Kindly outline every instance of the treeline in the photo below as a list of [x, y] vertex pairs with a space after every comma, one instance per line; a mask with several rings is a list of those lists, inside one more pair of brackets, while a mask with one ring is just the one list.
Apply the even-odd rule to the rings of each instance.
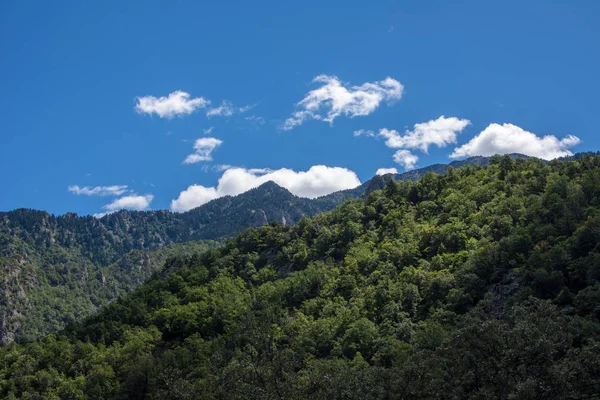
[[509, 399], [588, 399], [600, 395], [600, 157], [583, 156], [576, 160], [550, 162], [494, 157], [489, 167], [467, 166], [440, 175], [428, 174], [416, 182], [389, 182], [383, 190], [371, 193], [365, 200], [350, 200], [334, 210], [299, 222], [294, 228], [275, 224], [248, 230], [221, 248], [167, 260], [164, 267], [136, 291], [107, 306], [97, 315], [37, 342], [9, 346], [0, 350], [0, 395], [7, 398], [52, 399], [196, 399], [200, 398], [279, 399], [295, 398], [426, 399], [504, 398]]

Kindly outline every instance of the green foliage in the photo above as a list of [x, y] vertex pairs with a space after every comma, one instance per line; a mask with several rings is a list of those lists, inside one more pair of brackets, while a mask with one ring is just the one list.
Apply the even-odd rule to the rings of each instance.
[[36, 248], [16, 238], [4, 235], [5, 240], [10, 241], [15, 247], [14, 254], [0, 258], [0, 278], [4, 282], [3, 297], [0, 301], [0, 319], [2, 323], [0, 330], [1, 341], [6, 344], [16, 339], [22, 341], [30, 341], [61, 329], [67, 324], [77, 322], [94, 313], [103, 306], [138, 287], [155, 272], [159, 271], [169, 257], [200, 252], [217, 244], [210, 241], [168, 245], [160, 250], [146, 252], [139, 250], [131, 250], [114, 263], [105, 266], [94, 262], [82, 255], [79, 248], [66, 248], [56, 244], [44, 249]]
[[600, 396], [600, 215], [598, 191], [593, 182], [600, 173], [600, 157], [585, 156], [569, 161], [557, 161], [547, 164], [534, 160], [492, 159], [488, 167], [455, 168], [443, 175], [431, 173], [416, 182], [390, 182], [361, 200], [351, 200], [332, 211], [302, 220], [294, 227], [275, 224], [249, 229], [220, 248], [166, 259], [164, 267], [136, 290], [122, 296], [83, 322], [36, 342], [10, 345], [0, 350], [0, 395], [7, 398], [280, 399], [285, 398], [438, 399], [582, 399]]
[[[392, 175], [376, 177], [354, 189], [337, 192], [317, 199], [299, 198], [271, 181], [236, 197], [226, 196], [184, 213], [171, 213], [167, 211], [121, 211], [97, 219], [89, 216], [83, 217], [70, 213], [57, 217], [41, 211], [22, 209], [0, 214], [0, 277], [4, 281], [3, 291], [5, 298], [0, 300], [0, 346], [11, 342], [32, 340], [61, 329], [65, 324], [78, 321], [94, 312], [101, 306], [139, 286], [164, 262], [164, 257], [145, 253], [167, 248], [163, 254], [177, 254], [177, 246], [173, 247], [175, 252], [168, 250], [169, 245], [200, 240], [207, 241], [232, 237], [250, 227], [257, 227], [276, 221], [286, 225], [293, 225], [305, 217], [333, 209], [347, 199], [361, 198], [375, 190], [384, 188]], [[283, 255], [295, 254], [289, 268], [297, 269], [306, 264], [308, 249], [304, 240], [297, 240], [286, 245]], [[444, 172], [448, 165], [439, 164], [395, 176], [399, 180], [415, 180], [429, 172]], [[254, 267], [253, 261], [249, 261], [242, 277], [251, 277], [258, 282], [274, 279], [276, 275]], [[358, 235], [361, 228], [359, 221], [348, 221], [343, 239], [347, 241]], [[463, 161], [455, 161], [451, 165], [487, 165], [489, 158], [474, 157]], [[318, 246], [337, 249], [331, 254], [339, 256], [345, 249], [328, 242], [328, 236], [323, 234]], [[588, 196], [594, 196], [594, 175], [589, 175], [586, 180], [585, 189]], [[188, 244], [178, 252], [182, 255], [193, 249], [194, 244]], [[461, 210], [463, 214], [470, 212], [472, 205]], [[216, 243], [204, 242], [210, 247]], [[377, 211], [370, 205], [371, 213]]]

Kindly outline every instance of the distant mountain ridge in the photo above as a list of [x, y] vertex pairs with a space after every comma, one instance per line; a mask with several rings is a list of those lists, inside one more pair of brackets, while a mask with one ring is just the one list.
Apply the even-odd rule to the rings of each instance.
[[[294, 225], [304, 216], [312, 216], [320, 212], [331, 210], [348, 199], [361, 197], [375, 190], [381, 189], [389, 179], [416, 181], [429, 172], [443, 173], [450, 167], [457, 168], [468, 165], [483, 166], [489, 165], [490, 157], [477, 156], [447, 164], [436, 164], [403, 173], [376, 176], [355, 188], [341, 191], [313, 199], [303, 198], [294, 195], [284, 188], [271, 181], [236, 196], [225, 196], [183, 213], [173, 213], [167, 210], [141, 211], [121, 210], [98, 219], [91, 216], [79, 216], [73, 212], [55, 216], [44, 211], [23, 209], [0, 213], [0, 232], [9, 235], [18, 234], [24, 241], [38, 245], [48, 245], [56, 242], [65, 247], [74, 246], [81, 241], [94, 246], [87, 255], [93, 260], [104, 264], [113, 262], [124, 253], [133, 250], [156, 250], [169, 244], [186, 242], [192, 240], [213, 240], [235, 235], [250, 227], [258, 227], [273, 221], [287, 225]], [[519, 154], [510, 154], [511, 158], [528, 158]], [[0, 245], [0, 254], [6, 253]]]

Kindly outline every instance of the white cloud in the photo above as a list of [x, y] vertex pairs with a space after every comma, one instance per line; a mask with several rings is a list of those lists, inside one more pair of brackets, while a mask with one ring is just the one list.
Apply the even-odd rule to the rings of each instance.
[[365, 83], [359, 86], [344, 86], [336, 76], [320, 75], [315, 78], [313, 82], [324, 84], [320, 87], [311, 91], [296, 105], [297, 109], [290, 118], [286, 120], [283, 126], [283, 130], [290, 130], [309, 119], [323, 120], [332, 124], [335, 118], [345, 115], [351, 118], [358, 116], [365, 116], [370, 114], [384, 101], [390, 101], [400, 99], [402, 95], [404, 87], [399, 81], [388, 77], [381, 81], [370, 83]]
[[241, 107], [234, 107], [232, 103], [226, 100], [219, 106], [214, 108], [209, 108], [206, 113], [207, 117], [218, 116], [231, 116], [236, 113], [243, 113], [249, 110], [255, 106], [253, 105], [248, 105]]
[[153, 96], [136, 97], [138, 102], [135, 107], [136, 111], [140, 113], [152, 114], [155, 113], [161, 118], [171, 118], [178, 115], [189, 115], [199, 108], [206, 108], [211, 102], [201, 97], [197, 98], [190, 98], [190, 94], [179, 90], [171, 93], [166, 97], [163, 96], [158, 98]]
[[89, 186], [81, 187], [77, 185], [72, 185], [68, 187], [68, 191], [77, 195], [98, 196], [117, 196], [122, 194], [126, 192], [128, 187], [127, 185], [100, 186], [93, 187]]
[[255, 104], [248, 104], [250, 105], [243, 106], [239, 108], [239, 112], [242, 113], [243, 113], [252, 109], [257, 105]]
[[117, 211], [122, 209], [135, 210], [141, 211], [149, 208], [150, 204], [154, 197], [153, 195], [139, 195], [134, 194], [125, 196], [118, 199], [102, 207], [109, 212]]
[[236, 110], [233, 106], [231, 102], [227, 101], [223, 101], [221, 105], [219, 107], [213, 108], [207, 110], [206, 114], [208, 117], [217, 116], [231, 116]]
[[207, 135], [211, 134], [214, 129], [214, 128], [212, 125], [211, 127], [203, 129], [203, 133]]
[[234, 166], [227, 164], [219, 164], [221, 165], [217, 165], [213, 166], [213, 169], [217, 171], [224, 171], [228, 169], [234, 168]]
[[175, 212], [184, 212], [202, 205], [221, 196], [217, 195], [217, 190], [213, 187], [206, 187], [195, 184], [190, 186], [185, 190], [180, 193], [178, 198], [171, 201], [171, 210]]
[[236, 167], [230, 168], [225, 171], [219, 180], [217, 187], [206, 187], [199, 185], [192, 185], [180, 193], [179, 197], [171, 202], [171, 210], [177, 212], [183, 212], [199, 206], [219, 197], [230, 195], [238, 195], [269, 181], [273, 181], [298, 196], [312, 198], [322, 196], [336, 191], [353, 188], [360, 186], [360, 181], [354, 172], [345, 168], [318, 165], [312, 167], [307, 171], [295, 171], [283, 168], [278, 170], [262, 169], [247, 169]]
[[517, 126], [512, 124], [499, 124], [493, 123], [480, 133], [474, 137], [467, 143], [459, 147], [455, 148], [450, 157], [455, 158], [478, 155], [485, 156], [500, 154], [518, 153], [536, 157], [548, 160], [564, 156], [573, 155], [567, 148], [577, 145], [581, 140], [571, 134], [560, 140], [556, 137], [552, 135], [540, 137]]
[[376, 171], [376, 175], [395, 174], [399, 173], [398, 172], [396, 168], [380, 168]]
[[413, 155], [410, 151], [406, 150], [399, 150], [394, 154], [393, 158], [395, 162], [403, 166], [408, 170], [413, 169], [419, 158], [415, 155]]
[[386, 138], [386, 145], [391, 148], [402, 148], [419, 149], [426, 153], [430, 145], [435, 145], [439, 147], [444, 147], [449, 144], [456, 143], [457, 134], [461, 132], [466, 126], [470, 124], [470, 121], [466, 119], [459, 119], [455, 117], [446, 118], [442, 115], [437, 119], [422, 123], [415, 124], [412, 131], [406, 131], [404, 135], [400, 135], [396, 130], [380, 129], [379, 136]]
[[245, 117], [245, 120], [249, 121], [257, 125], [263, 125], [265, 122], [264, 118], [260, 116], [252, 115]]
[[374, 137], [375, 136], [375, 132], [372, 130], [361, 129], [359, 130], [355, 130], [353, 134], [353, 136], [357, 137], [360, 136]]
[[194, 145], [195, 153], [191, 154], [187, 156], [183, 163], [187, 164], [191, 164], [196, 163], [203, 161], [208, 161], [212, 160], [212, 151], [223, 143], [221, 140], [214, 138], [200, 138], [196, 140]]

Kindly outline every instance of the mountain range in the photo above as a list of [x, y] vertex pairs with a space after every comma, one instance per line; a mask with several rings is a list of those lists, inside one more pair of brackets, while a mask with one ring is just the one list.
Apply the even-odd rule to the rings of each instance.
[[[184, 253], [216, 246], [226, 238], [231, 238], [249, 228], [262, 226], [274, 221], [283, 225], [295, 225], [300, 219], [333, 209], [349, 199], [362, 198], [375, 190], [381, 189], [390, 181], [415, 181], [430, 172], [443, 173], [450, 167], [485, 166], [490, 163], [490, 157], [474, 157], [446, 164], [437, 164], [400, 174], [376, 176], [355, 188], [312, 199], [298, 197], [271, 181], [237, 196], [225, 196], [183, 213], [173, 213], [165, 210], [149, 211], [120, 211], [98, 218], [71, 213], [55, 216], [43, 211], [23, 209], [0, 213], [0, 343], [6, 344], [15, 340], [30, 340], [58, 330], [67, 323], [80, 320], [121, 295], [135, 288], [160, 268], [168, 254]], [[511, 158], [526, 158], [514, 153]]]
[[[157, 250], [144, 250], [177, 238], [170, 214], [162, 212], [142, 214], [146, 224], [117, 215], [97, 220], [69, 216], [29, 221], [8, 224], [12, 232], [2, 235], [3, 250], [12, 247], [11, 276], [16, 287], [6, 286], [14, 309], [24, 317], [11, 320], [17, 342], [0, 348], [0, 397], [10, 399], [432, 399], [591, 399], [600, 396], [600, 157], [596, 156], [561, 162], [493, 157], [487, 167], [467, 165], [438, 174], [426, 174], [418, 181], [396, 181], [393, 176], [378, 177], [365, 185], [362, 198], [349, 200], [330, 211], [297, 221], [292, 227], [287, 219], [248, 229], [223, 243], [200, 241], [168, 244]], [[270, 183], [250, 194], [265, 192], [264, 201], [248, 202], [249, 207], [281, 206], [270, 202], [287, 192]], [[229, 200], [245, 213], [244, 195]], [[83, 305], [102, 306], [97, 312]]]

